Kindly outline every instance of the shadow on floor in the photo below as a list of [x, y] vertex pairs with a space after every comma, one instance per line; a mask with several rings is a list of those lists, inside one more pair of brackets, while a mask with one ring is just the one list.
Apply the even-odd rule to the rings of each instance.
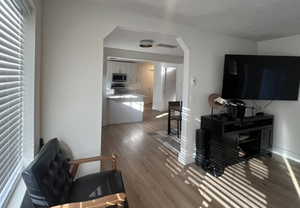
[[298, 184], [299, 174], [299, 164], [290, 161], [284, 158], [277, 156], [273, 159], [264, 158], [260, 159], [255, 158], [243, 163], [237, 164], [227, 168], [223, 176], [217, 178], [205, 172], [199, 167], [195, 165], [191, 165], [184, 167], [179, 163], [177, 161], [177, 156], [162, 145], [158, 149], [166, 156], [165, 163], [170, 172], [170, 177], [177, 177], [184, 181], [184, 183], [198, 191], [199, 195], [202, 199], [202, 201], [199, 205], [199, 207], [222, 207], [229, 208], [234, 207], [238, 208], [242, 207], [261, 208], [271, 208], [278, 207], [293, 208], [300, 207], [299, 182]]

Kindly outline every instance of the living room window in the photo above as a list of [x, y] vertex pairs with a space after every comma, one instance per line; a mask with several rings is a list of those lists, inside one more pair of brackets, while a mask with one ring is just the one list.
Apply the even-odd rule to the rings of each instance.
[[26, 1], [20, 0], [1, 0], [0, 3], [0, 207], [5, 207], [6, 204], [20, 176], [23, 165], [23, 145], [24, 107], [24, 33], [24, 15], [26, 15]]

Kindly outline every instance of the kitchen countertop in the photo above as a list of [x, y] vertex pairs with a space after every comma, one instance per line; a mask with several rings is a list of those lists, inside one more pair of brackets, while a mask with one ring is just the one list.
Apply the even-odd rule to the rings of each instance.
[[126, 94], [121, 94], [107, 95], [107, 123], [109, 124], [130, 123], [135, 122], [139, 122], [143, 121], [144, 103], [144, 97], [146, 97], [142, 94], [134, 93], [124, 93]]
[[145, 97], [144, 95], [140, 94], [114, 94], [116, 95], [112, 95], [106, 96], [110, 99], [114, 99], [127, 98], [132, 98]]
[[134, 94], [130, 93], [132, 94], [120, 94], [110, 95], [106, 97], [110, 100], [117, 101], [121, 101], [125, 100], [134, 101], [143, 100], [145, 96], [141, 94]]

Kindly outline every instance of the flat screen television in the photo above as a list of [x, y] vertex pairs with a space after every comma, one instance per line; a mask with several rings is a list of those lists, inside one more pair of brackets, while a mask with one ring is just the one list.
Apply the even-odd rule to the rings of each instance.
[[225, 55], [222, 96], [225, 99], [240, 99], [263, 100], [298, 100], [300, 71], [300, 57], [280, 56], [267, 56], [245, 55]]

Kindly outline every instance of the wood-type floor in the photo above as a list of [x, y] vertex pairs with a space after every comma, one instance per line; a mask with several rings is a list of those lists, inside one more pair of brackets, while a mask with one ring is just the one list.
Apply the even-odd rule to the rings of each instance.
[[[102, 147], [102, 155], [109, 155], [114, 152], [119, 156], [118, 163], [118, 168], [122, 171], [130, 208], [219, 208], [223, 207], [228, 208], [296, 208], [300, 208], [300, 164], [275, 155], [271, 158], [266, 158], [252, 159], [248, 163], [238, 164], [228, 168], [222, 177], [216, 178], [206, 173], [199, 167], [193, 164], [184, 167], [177, 160], [177, 155], [167, 149], [159, 142], [147, 134], [159, 130], [166, 129], [167, 125], [166, 117], [160, 117], [163, 113], [155, 112], [148, 108], [145, 108], [145, 120], [141, 123], [111, 125], [103, 128]], [[108, 168], [108, 164], [103, 164], [104, 169]]]

